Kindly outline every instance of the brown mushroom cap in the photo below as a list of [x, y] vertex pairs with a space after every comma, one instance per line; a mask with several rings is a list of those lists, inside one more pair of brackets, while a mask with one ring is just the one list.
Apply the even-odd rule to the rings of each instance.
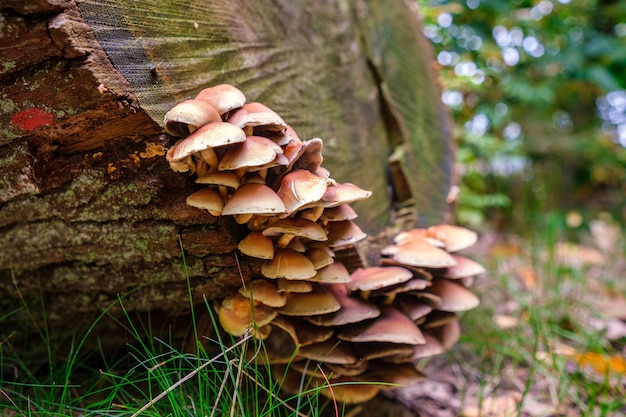
[[237, 88], [229, 84], [220, 84], [201, 90], [196, 97], [196, 99], [204, 101], [212, 105], [218, 112], [221, 115], [244, 105], [246, 101], [245, 95]]
[[237, 293], [230, 296], [223, 300], [218, 310], [218, 318], [221, 325], [228, 333], [234, 336], [240, 336], [255, 323], [260, 327], [265, 325], [272, 321], [277, 315], [273, 308], [262, 305], [263, 304], [256, 305], [249, 299]]
[[246, 288], [242, 287], [239, 289], [239, 293], [245, 297], [251, 299], [256, 303], [260, 303], [270, 307], [283, 307], [286, 303], [286, 294], [278, 292], [276, 284], [262, 279], [257, 279], [250, 282]]
[[465, 311], [474, 308], [479, 304], [479, 300], [477, 296], [469, 290], [456, 282], [444, 279], [440, 279], [434, 281], [432, 286], [427, 291], [442, 298], [442, 302], [438, 309], [443, 311], [454, 312]]
[[228, 123], [222, 122], [211, 122], [199, 128], [179, 142], [177, 144], [169, 157], [168, 161], [175, 160], [181, 160], [197, 152], [200, 152], [207, 148], [212, 148], [246, 141], [246, 135], [241, 129]]
[[268, 278], [281, 278], [297, 280], [302, 280], [312, 278], [317, 273], [313, 265], [307, 257], [300, 253], [288, 248], [277, 248], [271, 261], [265, 262], [262, 266], [261, 273]]
[[332, 284], [347, 283], [351, 281], [351, 277], [348, 271], [344, 265], [340, 262], [333, 262], [333, 263], [317, 270], [317, 272], [314, 277], [310, 278], [310, 281], [317, 282]]
[[369, 291], [381, 289], [381, 288], [405, 282], [411, 279], [414, 275], [410, 271], [405, 268], [399, 267], [370, 267], [368, 268], [360, 268], [353, 272], [351, 276], [351, 282], [347, 283], [347, 286], [350, 291]]
[[304, 293], [311, 292], [313, 288], [313, 283], [308, 281], [299, 280], [285, 279], [281, 278], [277, 279], [278, 291], [281, 292]]
[[349, 343], [340, 341], [334, 339], [330, 339], [323, 342], [309, 345], [301, 348], [298, 353], [298, 358], [305, 358], [327, 363], [344, 364], [352, 364], [357, 363], [358, 359], [352, 350]]
[[191, 99], [179, 103], [167, 112], [164, 117], [164, 127], [167, 133], [176, 137], [185, 137], [198, 128], [211, 122], [222, 122], [220, 115], [214, 106], [204, 101], [195, 99]]
[[387, 306], [382, 311], [379, 317], [367, 322], [355, 324], [342, 328], [337, 334], [338, 339], [356, 342], [385, 342], [416, 345], [425, 342], [423, 335], [417, 326], [407, 317], [393, 307]]
[[225, 205], [222, 214], [224, 215], [247, 214], [260, 214], [264, 215], [269, 214], [279, 214], [285, 212], [285, 208], [283, 203], [274, 191], [268, 185], [251, 183], [240, 186]]
[[204, 188], [195, 192], [186, 198], [186, 204], [198, 208], [208, 210], [213, 216], [218, 216], [222, 213], [224, 206], [224, 202], [220, 193], [216, 190], [207, 188]]
[[323, 213], [323, 218], [328, 221], [332, 221], [353, 220], [358, 217], [357, 214], [351, 206], [347, 204], [343, 204], [330, 208], [326, 208]]
[[305, 252], [305, 256], [310, 259], [315, 269], [318, 270], [333, 263], [334, 261], [333, 257], [326, 251], [318, 247], [308, 247]]
[[331, 313], [339, 310], [341, 306], [331, 292], [323, 286], [318, 284], [313, 286], [313, 291], [306, 293], [287, 293], [287, 304], [278, 310], [281, 314], [291, 316], [300, 316], [300, 317], [324, 314]]
[[199, 184], [205, 184], [212, 185], [225, 186], [233, 189], [237, 189], [240, 185], [239, 178], [232, 172], [217, 171], [213, 171], [197, 178], [195, 182]]
[[328, 245], [331, 247], [339, 247], [351, 245], [367, 237], [367, 236], [355, 223], [350, 220], [345, 220], [341, 221], [331, 222], [327, 224], [328, 232]]
[[274, 256], [274, 245], [271, 239], [260, 232], [252, 232], [239, 242], [238, 247], [239, 250], [246, 255], [257, 258], [266, 259], [272, 259]]
[[298, 159], [293, 163], [292, 168], [294, 170], [303, 170], [315, 173], [323, 161], [323, 157], [321, 152], [323, 147], [323, 141], [319, 138], [314, 138], [303, 142], [304, 150]]

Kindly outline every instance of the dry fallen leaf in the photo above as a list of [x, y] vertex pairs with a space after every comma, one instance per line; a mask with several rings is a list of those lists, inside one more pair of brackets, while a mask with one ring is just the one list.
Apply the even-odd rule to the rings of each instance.
[[508, 329], [517, 327], [519, 323], [519, 317], [512, 316], [506, 315], [497, 314], [493, 316], [493, 320], [500, 329]]
[[483, 400], [481, 406], [470, 405], [465, 407], [462, 411], [462, 415], [465, 417], [511, 417], [517, 415], [521, 399], [521, 393], [514, 391], [509, 391], [502, 395], [492, 397], [488, 397]]

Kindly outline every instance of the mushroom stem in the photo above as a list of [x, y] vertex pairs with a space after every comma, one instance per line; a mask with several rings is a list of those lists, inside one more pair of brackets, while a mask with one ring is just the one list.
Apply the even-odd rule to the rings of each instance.
[[284, 233], [278, 240], [276, 244], [276, 247], [281, 248], [286, 248], [295, 236], [295, 235], [287, 233]]
[[228, 201], [228, 190], [226, 186], [224, 185], [218, 185], [218, 189], [221, 195], [225, 202]]
[[253, 214], [251, 213], [249, 214], [235, 214], [234, 217], [237, 223], [240, 224], [244, 224], [246, 223], [252, 218]]
[[219, 163], [218, 157], [213, 148], [209, 147], [210, 148], [203, 149], [200, 153], [203, 160], [207, 163], [209, 167], [208, 172], [211, 172], [216, 170]]
[[299, 217], [305, 219], [315, 222], [322, 216], [324, 210], [324, 206], [316, 206], [314, 207], [300, 212]]

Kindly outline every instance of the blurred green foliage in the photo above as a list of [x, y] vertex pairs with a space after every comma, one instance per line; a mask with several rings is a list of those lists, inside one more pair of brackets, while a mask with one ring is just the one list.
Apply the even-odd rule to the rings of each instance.
[[539, 211], [566, 210], [584, 206], [591, 210], [612, 211], [621, 219], [626, 214], [620, 210], [626, 203], [626, 0], [512, 0], [418, 0], [424, 19], [425, 34], [432, 41], [442, 77], [443, 90], [442, 99], [451, 108], [458, 146], [458, 159], [462, 181], [457, 213], [460, 222], [476, 226], [493, 213], [505, 214], [505, 220], [515, 219], [514, 211], [521, 208]]

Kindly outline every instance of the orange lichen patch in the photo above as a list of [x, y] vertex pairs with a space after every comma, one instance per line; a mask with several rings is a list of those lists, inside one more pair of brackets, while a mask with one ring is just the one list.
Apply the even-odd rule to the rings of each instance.
[[144, 159], [151, 158], [158, 156], [164, 156], [166, 152], [165, 146], [151, 142], [145, 142], [146, 147], [144, 152], [139, 152], [139, 156]]

